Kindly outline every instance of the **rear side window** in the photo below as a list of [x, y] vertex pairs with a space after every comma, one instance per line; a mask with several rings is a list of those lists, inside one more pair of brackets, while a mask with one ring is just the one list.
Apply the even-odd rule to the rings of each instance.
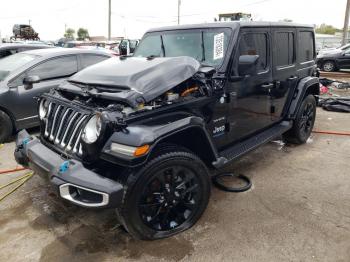
[[258, 72], [265, 71], [267, 67], [267, 55], [268, 51], [267, 36], [265, 33], [246, 33], [241, 36], [241, 37], [239, 45], [239, 50], [240, 56], [243, 55], [259, 55], [258, 66]]
[[109, 58], [109, 57], [97, 55], [91, 54], [84, 54], [86, 55], [81, 55], [81, 62], [82, 68], [85, 68], [89, 66], [103, 61]]
[[299, 48], [298, 52], [299, 60], [302, 64], [302, 62], [312, 61], [314, 58], [314, 52], [315, 54], [314, 47], [314, 39], [313, 32], [307, 31], [302, 31], [300, 32], [299, 33]]
[[295, 53], [294, 38], [294, 33], [290, 32], [277, 32], [275, 35], [275, 55], [274, 59], [276, 67], [277, 66], [286, 66], [294, 64]]

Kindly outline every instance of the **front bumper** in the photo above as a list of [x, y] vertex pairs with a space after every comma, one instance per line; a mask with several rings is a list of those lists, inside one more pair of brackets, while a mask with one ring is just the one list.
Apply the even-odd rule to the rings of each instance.
[[67, 160], [63, 159], [60, 155], [51, 150], [42, 144], [39, 139], [32, 137], [24, 130], [18, 133], [16, 141], [16, 149], [14, 154], [17, 162], [24, 166], [28, 166], [37, 173], [48, 178], [60, 197], [61, 197], [75, 204], [86, 207], [95, 208], [112, 208], [117, 207], [121, 204], [124, 192], [122, 184], [102, 176], [84, 167], [81, 162], [73, 159]]

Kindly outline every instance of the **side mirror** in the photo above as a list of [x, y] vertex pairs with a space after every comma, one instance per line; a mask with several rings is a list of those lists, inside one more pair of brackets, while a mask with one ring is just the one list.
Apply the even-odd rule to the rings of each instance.
[[239, 61], [238, 70], [239, 76], [244, 76], [248, 75], [253, 76], [257, 74], [257, 66], [259, 58], [259, 55], [243, 55], [239, 57]]
[[200, 67], [198, 71], [201, 73], [205, 74], [206, 75], [213, 75], [216, 71], [217, 70], [213, 67], [209, 66], [203, 66], [201, 67]]
[[40, 77], [38, 76], [28, 76], [23, 79], [24, 88], [25, 90], [29, 90], [33, 88], [33, 84], [41, 82], [40, 81]]

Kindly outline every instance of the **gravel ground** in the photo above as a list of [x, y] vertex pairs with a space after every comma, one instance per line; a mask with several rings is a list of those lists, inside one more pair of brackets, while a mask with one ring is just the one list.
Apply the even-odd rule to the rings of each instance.
[[[213, 188], [210, 203], [204, 215], [193, 228], [172, 238], [152, 242], [135, 240], [122, 230], [115, 218], [113, 210], [93, 211], [73, 206], [57, 198], [51, 191], [45, 180], [35, 176], [11, 196], [0, 203], [0, 261], [160, 261], [294, 261], [350, 261], [350, 137], [329, 135], [314, 134], [307, 144], [300, 146], [286, 146], [271, 142], [246, 156], [225, 169], [248, 175], [253, 181], [253, 189], [244, 193], [226, 193]], [[319, 108], [315, 129], [350, 132], [350, 114], [327, 112]], [[16, 166], [13, 156], [14, 144], [9, 143], [0, 148], [0, 170]], [[0, 175], [0, 185], [20, 175], [21, 172], [11, 175]]]

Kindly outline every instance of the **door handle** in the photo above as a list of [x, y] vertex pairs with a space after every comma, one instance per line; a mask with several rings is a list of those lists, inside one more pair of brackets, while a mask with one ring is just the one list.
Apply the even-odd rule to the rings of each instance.
[[299, 77], [295, 76], [292, 76], [290, 77], [286, 80], [292, 81], [297, 79]]
[[262, 89], [267, 90], [269, 90], [273, 88], [274, 87], [274, 83], [269, 83], [261, 85]]

